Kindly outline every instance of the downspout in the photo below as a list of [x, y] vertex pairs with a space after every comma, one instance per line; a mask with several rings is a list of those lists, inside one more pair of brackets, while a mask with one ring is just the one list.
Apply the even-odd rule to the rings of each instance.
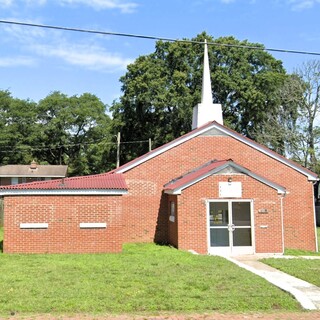
[[285, 247], [284, 238], [284, 213], [283, 200], [286, 194], [285, 192], [284, 194], [280, 196], [280, 204], [281, 216], [281, 220], [282, 236], [282, 254], [284, 254]]
[[318, 244], [317, 233], [316, 215], [315, 206], [315, 201], [314, 186], [317, 182], [318, 181], [314, 182], [312, 186], [313, 198], [313, 210], [314, 224], [315, 234], [316, 248], [316, 252], [319, 252]]

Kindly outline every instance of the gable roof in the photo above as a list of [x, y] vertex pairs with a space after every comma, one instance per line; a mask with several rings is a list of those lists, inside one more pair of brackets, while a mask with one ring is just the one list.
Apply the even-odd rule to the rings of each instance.
[[128, 188], [122, 174], [113, 174], [105, 173], [103, 174], [91, 175], [87, 176], [75, 177], [59, 179], [47, 181], [39, 181], [14, 185], [0, 186], [0, 195], [17, 194], [89, 194], [87, 193], [95, 194], [126, 194]]
[[284, 157], [264, 146], [240, 134], [235, 131], [220, 124], [215, 121], [206, 124], [174, 140], [151, 151], [127, 163], [112, 171], [112, 172], [117, 173], [123, 173], [165, 152], [183, 143], [188, 141], [193, 138], [206, 133], [207, 132], [214, 129], [218, 131], [222, 134], [229, 136], [251, 147], [276, 160], [284, 164], [306, 176], [309, 180], [313, 181], [317, 181], [317, 175], [308, 169], [304, 168], [299, 164]]
[[186, 188], [214, 174], [217, 174], [225, 169], [229, 167], [233, 168], [236, 172], [244, 174], [249, 176], [263, 183], [276, 190], [280, 194], [285, 194], [287, 190], [283, 187], [262, 176], [255, 173], [235, 163], [230, 159], [228, 160], [221, 160], [223, 161], [214, 160], [206, 163], [202, 166], [197, 168], [190, 172], [171, 181], [164, 186], [165, 193], [172, 194], [181, 194], [181, 191]]
[[66, 177], [68, 165], [40, 165], [36, 164], [34, 167], [31, 165], [8, 165], [0, 166], [0, 177], [58, 177]]

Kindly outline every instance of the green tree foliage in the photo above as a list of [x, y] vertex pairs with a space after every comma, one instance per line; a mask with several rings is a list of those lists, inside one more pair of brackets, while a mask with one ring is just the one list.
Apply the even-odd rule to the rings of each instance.
[[111, 142], [110, 125], [111, 120], [105, 113], [106, 107], [96, 96], [86, 93], [80, 96], [68, 96], [59, 92], [53, 92], [38, 103], [12, 98], [8, 91], [0, 91], [0, 164], [28, 164], [34, 159], [41, 163], [56, 164], [67, 164], [69, 168], [69, 175], [82, 175], [107, 171], [115, 166], [116, 159], [110, 159]]
[[320, 128], [320, 60], [311, 60], [304, 63], [295, 71], [295, 75], [300, 81], [300, 89], [301, 95], [295, 98], [298, 105], [299, 117], [297, 122], [298, 126], [297, 134], [299, 138], [296, 148], [292, 151], [294, 159], [301, 162], [305, 166], [309, 168], [315, 172], [319, 172], [318, 158], [319, 156]]
[[31, 148], [35, 138], [36, 116], [36, 104], [28, 100], [13, 99], [9, 91], [0, 91], [0, 164], [30, 163], [32, 160], [32, 155]]
[[[158, 41], [155, 48], [155, 52], [149, 55], [139, 57], [133, 64], [129, 65], [126, 73], [121, 79], [123, 94], [119, 101], [113, 103], [111, 109], [114, 118], [113, 125], [114, 134], [120, 130], [123, 141], [144, 141], [151, 137], [154, 146], [159, 146], [191, 130], [192, 108], [200, 101], [202, 77], [203, 45], [204, 39], [217, 45], [209, 45], [209, 55], [214, 103], [221, 103], [223, 108], [225, 124], [251, 138], [255, 138], [257, 133], [263, 131], [263, 125], [269, 113], [277, 113], [280, 104], [274, 93], [287, 77], [281, 62], [263, 50], [263, 45], [236, 40], [232, 37], [223, 37], [215, 40], [206, 33], [202, 33], [192, 40], [200, 43], [175, 42], [173, 43]], [[122, 163], [146, 152], [148, 147], [146, 143], [122, 145]], [[249, 49], [241, 47], [234, 46], [253, 46], [260, 49]], [[226, 44], [229, 46], [222, 46], [218, 44]]]
[[110, 148], [110, 132], [109, 134], [110, 119], [105, 113], [105, 105], [94, 95], [87, 93], [80, 96], [75, 96], [69, 97], [59, 92], [54, 92], [39, 102], [38, 107], [38, 118], [39, 128], [38, 143], [41, 147], [36, 154], [37, 158], [46, 159], [50, 159], [51, 164], [69, 164], [69, 174], [76, 175], [94, 173], [100, 172], [109, 168], [102, 166], [104, 159]]
[[303, 96], [304, 84], [300, 77], [294, 74], [287, 77], [282, 85], [274, 93], [275, 99], [280, 103], [277, 112], [268, 113], [264, 120], [263, 125], [259, 130], [256, 130], [255, 135], [257, 141], [264, 144], [280, 154], [289, 158], [295, 158], [295, 155], [303, 138], [300, 133], [299, 120], [299, 103]]

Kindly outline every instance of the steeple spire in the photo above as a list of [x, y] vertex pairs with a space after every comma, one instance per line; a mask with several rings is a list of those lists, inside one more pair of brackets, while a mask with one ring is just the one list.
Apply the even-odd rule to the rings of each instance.
[[201, 103], [194, 107], [193, 112], [192, 129], [200, 127], [208, 122], [215, 121], [223, 125], [222, 109], [221, 104], [213, 104], [210, 70], [208, 52], [208, 47], [207, 42], [205, 39], [204, 48], [204, 52], [203, 73], [202, 84]]
[[203, 69], [202, 88], [201, 100], [201, 104], [208, 104], [212, 103], [213, 99], [212, 98], [212, 90], [211, 83], [210, 70], [208, 53], [208, 49], [207, 40], [205, 40], [204, 56]]

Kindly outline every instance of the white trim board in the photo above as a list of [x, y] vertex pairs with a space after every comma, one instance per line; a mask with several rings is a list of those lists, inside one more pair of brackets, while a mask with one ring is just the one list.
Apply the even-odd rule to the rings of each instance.
[[203, 134], [208, 131], [214, 129], [219, 131], [228, 136], [232, 137], [237, 140], [255, 149], [284, 164], [306, 176], [311, 181], [317, 181], [318, 179], [315, 173], [313, 176], [309, 171], [301, 166], [285, 158], [273, 151], [264, 146], [261, 145], [252, 140], [241, 135], [224, 126], [220, 125], [216, 122], [212, 122], [205, 125], [188, 133], [183, 136], [176, 139], [136, 159], [120, 167], [113, 172], [118, 173], [123, 173], [165, 152], [193, 138]]
[[12, 195], [10, 196], [21, 195], [111, 195], [123, 195], [128, 193], [128, 191], [126, 190], [111, 189], [107, 190], [99, 189], [81, 189], [77, 190], [67, 189], [60, 189], [62, 190], [56, 189], [49, 190], [35, 189], [5, 189], [1, 190], [0, 188], [0, 195], [5, 196]]

